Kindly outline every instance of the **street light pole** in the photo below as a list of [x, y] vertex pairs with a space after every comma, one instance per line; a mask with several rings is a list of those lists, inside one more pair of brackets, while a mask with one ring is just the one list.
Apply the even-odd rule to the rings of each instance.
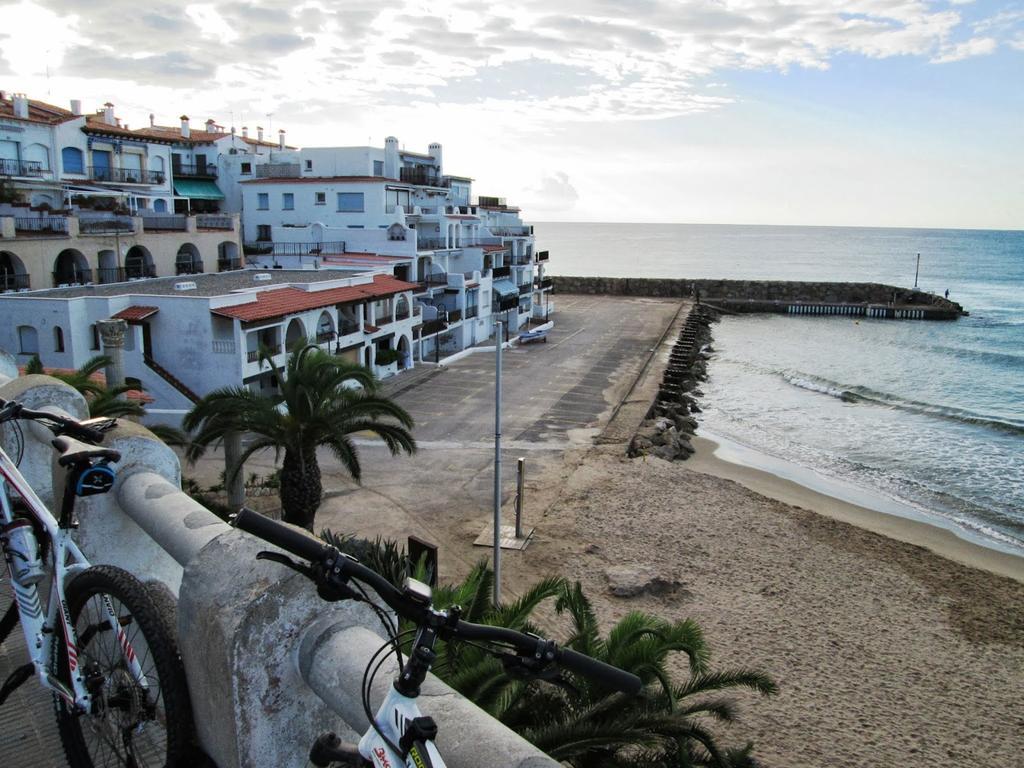
[[493, 601], [496, 607], [500, 605], [501, 557], [500, 545], [501, 537], [501, 386], [502, 364], [502, 343], [501, 332], [503, 323], [497, 320], [496, 337], [495, 422], [494, 492], [493, 503], [493, 568], [494, 572]]

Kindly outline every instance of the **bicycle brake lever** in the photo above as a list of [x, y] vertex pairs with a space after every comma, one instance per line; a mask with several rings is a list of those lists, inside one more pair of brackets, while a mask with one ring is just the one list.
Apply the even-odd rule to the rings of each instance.
[[256, 559], [261, 560], [268, 560], [285, 566], [310, 579], [314, 579], [314, 575], [312, 570], [309, 566], [305, 566], [278, 552], [266, 551], [261, 551], [256, 554]]
[[494, 653], [495, 657], [500, 660], [506, 673], [513, 679], [522, 680], [538, 680], [558, 685], [573, 693], [580, 693], [574, 686], [563, 678], [557, 666], [549, 662], [539, 661], [533, 657], [528, 657], [510, 653]]

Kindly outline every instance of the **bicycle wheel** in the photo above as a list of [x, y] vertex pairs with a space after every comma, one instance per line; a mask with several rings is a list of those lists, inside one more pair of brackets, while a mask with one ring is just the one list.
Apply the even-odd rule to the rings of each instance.
[[[60, 697], [55, 697], [58, 730], [70, 768], [159, 768], [186, 764], [192, 740], [192, 715], [174, 628], [166, 616], [167, 606], [154, 599], [147, 588], [132, 575], [116, 567], [92, 566], [74, 578], [66, 588], [67, 604], [78, 640], [77, 660], [95, 700], [92, 713], [75, 713]], [[106, 608], [108, 599], [142, 670], [145, 686], [132, 674]], [[69, 679], [68, 655], [61, 637], [57, 632], [54, 656], [61, 679]]]

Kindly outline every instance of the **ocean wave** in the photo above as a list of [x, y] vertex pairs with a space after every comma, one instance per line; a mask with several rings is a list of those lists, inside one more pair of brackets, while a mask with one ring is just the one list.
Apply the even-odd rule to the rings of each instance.
[[1008, 365], [1014, 367], [1024, 366], [1024, 355], [1006, 352], [939, 345], [931, 345], [929, 349], [957, 358]]
[[782, 378], [788, 383], [799, 388], [833, 397], [849, 403], [861, 403], [877, 405], [989, 429], [1011, 435], [1024, 435], [1024, 423], [1009, 421], [957, 408], [912, 400], [861, 386], [848, 386], [819, 377], [803, 374], [781, 373]]

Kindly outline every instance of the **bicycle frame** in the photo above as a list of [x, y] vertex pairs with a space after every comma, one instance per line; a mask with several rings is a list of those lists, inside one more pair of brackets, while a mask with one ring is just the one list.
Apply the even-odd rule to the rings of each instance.
[[[445, 768], [445, 764], [433, 741], [425, 741], [427, 754], [423, 755], [414, 749], [403, 759], [401, 755], [395, 753], [371, 724], [359, 742], [358, 747], [361, 755], [366, 759], [370, 759], [377, 768], [395, 768], [400, 765], [409, 768]], [[405, 696], [392, 686], [388, 694], [376, 713], [375, 720], [378, 726], [393, 744], [398, 744], [406, 730], [407, 724], [414, 719], [422, 716], [415, 699]]]
[[[6, 452], [0, 449], [0, 524], [7, 525], [15, 519], [9, 492], [12, 488], [26, 505], [28, 514], [44, 531], [50, 543], [47, 569], [50, 582], [45, 614], [40, 599], [40, 583], [21, 585], [14, 578], [13, 564], [8, 563], [8, 571], [18, 608], [20, 621], [36, 677], [43, 687], [51, 690], [80, 712], [93, 711], [93, 697], [86, 685], [85, 672], [78, 662], [78, 639], [65, 598], [65, 586], [70, 578], [89, 567], [90, 563], [71, 538], [69, 530], [63, 529], [30, 486]], [[119, 646], [128, 670], [137, 683], [148, 692], [149, 684], [108, 596], [103, 595], [104, 607], [111, 626], [115, 629]], [[62, 681], [53, 673], [55, 644], [49, 640], [59, 624], [68, 657], [70, 680]]]

